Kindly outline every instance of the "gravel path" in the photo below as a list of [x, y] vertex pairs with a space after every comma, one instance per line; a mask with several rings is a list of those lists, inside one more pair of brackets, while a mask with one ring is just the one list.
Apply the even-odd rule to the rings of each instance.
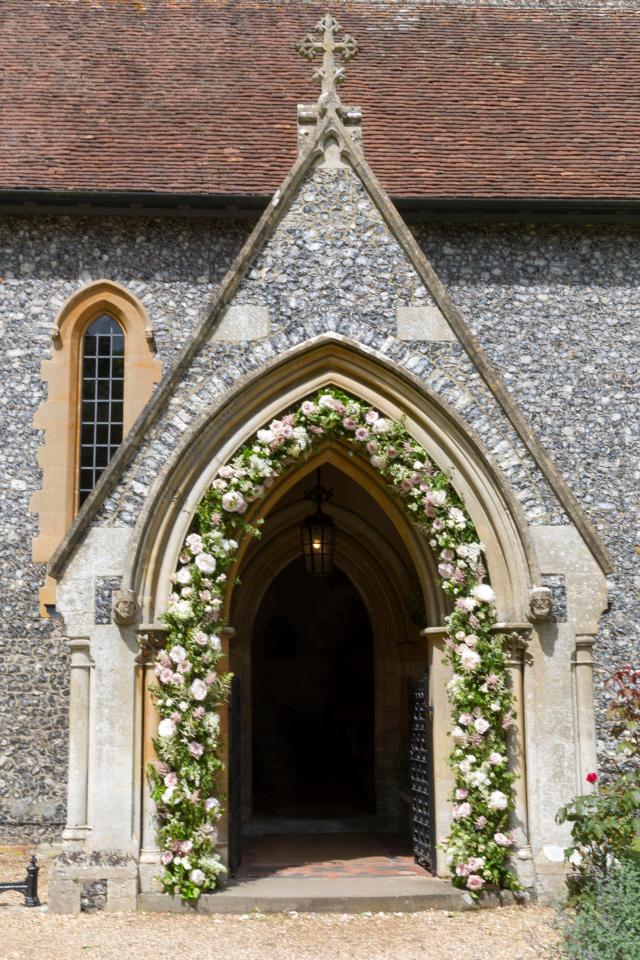
[[163, 958], [190, 960], [318, 960], [533, 960], [542, 957], [544, 945], [550, 943], [549, 924], [552, 912], [538, 907], [513, 907], [468, 914], [449, 915], [438, 911], [418, 914], [331, 915], [279, 915], [242, 917], [184, 916], [150, 914], [96, 914], [77, 917], [49, 916], [45, 911], [13, 907], [0, 907], [0, 960], [78, 960], [81, 956], [98, 960], [157, 960]]
[[[537, 906], [513, 907], [453, 915], [438, 911], [410, 914], [337, 915], [179, 916], [168, 914], [85, 914], [81, 916], [56, 916], [47, 914], [46, 907], [30, 910], [19, 905], [21, 899], [15, 894], [0, 894], [0, 960], [126, 960], [306, 960], [542, 960], [545, 946], [553, 940], [550, 928], [554, 911]], [[23, 879], [26, 854], [32, 851], [0, 849], [0, 875], [3, 880]], [[45, 900], [48, 858], [41, 855], [41, 898]]]

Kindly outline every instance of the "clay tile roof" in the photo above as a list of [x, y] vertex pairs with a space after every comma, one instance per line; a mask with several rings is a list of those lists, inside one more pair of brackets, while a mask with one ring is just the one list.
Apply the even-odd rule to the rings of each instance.
[[272, 0], [0, 0], [0, 190], [20, 189], [266, 195], [276, 188], [296, 156], [296, 104], [316, 99], [311, 66], [295, 53], [294, 44], [328, 8], [361, 43], [361, 56], [349, 65], [343, 100], [363, 107], [366, 156], [388, 191], [395, 197], [552, 198], [640, 198], [640, 10], [431, 5], [408, 2], [283, 2]]

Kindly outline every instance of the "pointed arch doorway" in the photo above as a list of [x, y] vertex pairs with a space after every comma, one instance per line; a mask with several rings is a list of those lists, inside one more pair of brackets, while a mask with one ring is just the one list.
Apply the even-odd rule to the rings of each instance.
[[[406, 521], [400, 524], [390, 497], [363, 465], [350, 461], [342, 449], [326, 449], [289, 478], [288, 489], [266, 506], [261, 540], [250, 543], [239, 566], [240, 585], [232, 593], [230, 619], [237, 632], [230, 649], [230, 664], [242, 693], [231, 735], [231, 743], [230, 862], [244, 871], [259, 867], [308, 865], [316, 850], [318, 860], [386, 859], [389, 849], [412, 859], [409, 755], [411, 716], [408, 692], [427, 671], [427, 648], [420, 634], [426, 623], [426, 606], [443, 602], [433, 585], [432, 561]], [[336, 525], [335, 564], [331, 576], [317, 577], [305, 573], [299, 527], [314, 507], [304, 496], [313, 471], [322, 463], [322, 483], [333, 490], [333, 501], [324, 508]]]

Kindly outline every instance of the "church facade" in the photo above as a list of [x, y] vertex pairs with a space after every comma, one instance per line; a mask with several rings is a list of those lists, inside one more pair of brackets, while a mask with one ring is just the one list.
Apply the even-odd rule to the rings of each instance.
[[[326, 26], [302, 42], [302, 52], [322, 58], [322, 98], [297, 108], [298, 155], [256, 221], [247, 206], [241, 216], [113, 215], [129, 191], [111, 192], [99, 216], [56, 211], [55, 175], [36, 212], [7, 211], [3, 222], [2, 321], [4, 326], [3, 629], [2, 840], [64, 843], [51, 891], [52, 909], [76, 910], [86, 885], [108, 876], [108, 909], [128, 908], [153, 887], [162, 857], [145, 769], [155, 757], [157, 657], [168, 636], [164, 614], [177, 602], [175, 575], [201, 502], [228, 462], [275, 420], [325, 392], [338, 391], [404, 428], [451, 484], [483, 544], [487, 580], [495, 597], [496, 631], [505, 637], [515, 722], [508, 735], [509, 766], [515, 772], [512, 865], [523, 887], [552, 892], [562, 880], [564, 834], [554, 815], [608, 756], [602, 729], [606, 672], [634, 657], [638, 575], [637, 516], [637, 235], [633, 227], [575, 218], [570, 223], [404, 218], [379, 179], [368, 145], [367, 111], [341, 104], [333, 80], [358, 48]], [[243, 690], [235, 713], [220, 709], [226, 764], [220, 783], [225, 805], [216, 848], [223, 861], [233, 861], [238, 838], [258, 818], [368, 817], [380, 829], [401, 833], [411, 815], [409, 689], [424, 681], [430, 710], [425, 824], [430, 872], [447, 877], [446, 840], [455, 816], [451, 731], [458, 722], [447, 694], [452, 678], [447, 623], [454, 601], [442, 588], [444, 559], [368, 461], [333, 440], [319, 443], [264, 492], [248, 514], [263, 526], [261, 538], [241, 542], [229, 586], [220, 589], [222, 655]], [[305, 574], [300, 530], [312, 509], [305, 493], [318, 473], [333, 497], [320, 508], [334, 523], [333, 573], [329, 579]], [[372, 3], [358, 15], [373, 24], [380, 11]], [[389, 168], [410, 164], [398, 146]], [[244, 5], [229, 3], [224, 11], [243, 15]]]

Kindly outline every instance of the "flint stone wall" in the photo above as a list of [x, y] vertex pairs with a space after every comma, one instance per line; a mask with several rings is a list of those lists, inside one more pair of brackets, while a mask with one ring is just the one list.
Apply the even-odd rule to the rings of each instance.
[[[62, 624], [38, 617], [37, 589], [45, 572], [31, 564], [30, 545], [38, 520], [27, 512], [30, 495], [41, 484], [36, 454], [43, 437], [31, 427], [33, 414], [43, 399], [39, 361], [50, 354], [49, 331], [63, 302], [83, 284], [106, 277], [132, 289], [148, 309], [165, 369], [173, 360], [251, 227], [247, 224], [175, 220], [42, 218], [33, 216], [0, 219], [0, 328], [5, 344], [0, 360], [0, 559], [0, 843], [58, 839], [64, 820], [68, 663]], [[640, 353], [636, 319], [640, 310], [640, 237], [634, 228], [597, 226], [431, 225], [417, 227], [415, 233], [449, 292], [498, 369], [613, 554], [617, 572], [609, 580], [611, 607], [603, 619], [595, 654], [600, 671], [631, 659], [637, 646], [640, 615], [638, 425], [640, 421]], [[217, 344], [221, 389], [245, 369], [257, 369], [271, 353], [262, 340], [251, 345]], [[310, 276], [303, 330], [295, 331], [299, 308], [284, 305], [284, 332], [276, 330], [275, 348], [289, 337], [314, 335], [314, 276]], [[456, 345], [419, 344], [423, 375], [446, 377], [440, 366], [443, 357], [449, 373], [459, 361]], [[364, 343], [378, 342], [384, 331], [376, 323], [377, 305], [371, 302], [358, 327]], [[256, 302], [259, 286], [251, 276], [241, 293]], [[367, 266], [353, 258], [352, 272], [357, 279]], [[111, 505], [123, 510], [122, 488]], [[284, 281], [279, 302], [292, 297]], [[597, 701], [602, 712], [606, 700], [600, 685]], [[391, 345], [395, 352], [411, 345]]]

